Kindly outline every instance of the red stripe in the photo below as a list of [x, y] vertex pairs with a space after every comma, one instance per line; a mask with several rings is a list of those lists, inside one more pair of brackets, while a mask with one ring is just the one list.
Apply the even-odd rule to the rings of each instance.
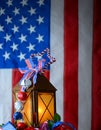
[[94, 39], [93, 54], [93, 78], [92, 83], [93, 87], [92, 96], [93, 96], [92, 105], [93, 110], [92, 111], [92, 130], [101, 130], [101, 0], [94, 0], [94, 25], [93, 29], [94, 27], [93, 33], [94, 31], [94, 37], [93, 41]]
[[19, 82], [22, 77], [22, 76], [21, 72], [17, 69], [14, 69], [12, 72], [12, 79], [13, 77], [12, 83], [13, 87]]
[[64, 47], [65, 45], [64, 52], [64, 85], [64, 121], [67, 121], [72, 123], [77, 129], [78, 125], [78, 0], [65, 0], [64, 7], [64, 22], [65, 20], [64, 27]]
[[45, 70], [44, 73], [44, 75], [49, 81], [50, 77], [50, 71], [49, 70]]

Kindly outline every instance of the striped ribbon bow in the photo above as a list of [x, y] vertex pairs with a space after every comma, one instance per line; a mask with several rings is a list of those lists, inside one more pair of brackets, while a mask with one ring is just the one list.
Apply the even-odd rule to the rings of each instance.
[[[31, 54], [30, 58], [25, 60], [25, 61], [27, 65], [27, 67], [25, 68], [21, 68], [19, 69], [22, 74], [24, 74], [20, 82], [22, 82], [22, 80], [30, 79], [33, 78], [33, 82], [35, 85], [37, 78], [37, 74], [40, 73], [38, 72], [43, 73], [46, 68], [47, 70], [47, 67], [51, 64], [57, 60], [53, 57], [51, 55], [50, 57], [50, 52], [48, 48], [45, 49], [45, 50], [40, 53], [35, 54]], [[47, 53], [47, 57], [48, 57], [50, 61], [49, 62], [45, 62], [47, 61], [41, 57], [46, 53]], [[36, 66], [36, 64], [34, 64], [33, 59], [36, 58], [36, 56], [38, 61]]]

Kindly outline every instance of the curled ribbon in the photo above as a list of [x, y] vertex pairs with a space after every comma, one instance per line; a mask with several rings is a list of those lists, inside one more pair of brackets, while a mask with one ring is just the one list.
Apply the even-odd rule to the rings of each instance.
[[48, 127], [48, 122], [46, 120], [42, 125], [41, 123], [40, 130], [49, 130]]
[[[45, 49], [45, 50], [40, 53], [35, 54], [31, 54], [30, 58], [25, 60], [25, 61], [27, 65], [27, 67], [25, 68], [21, 68], [19, 69], [22, 74], [24, 74], [24, 75], [20, 82], [23, 80], [28, 79], [29, 79], [33, 78], [33, 82], [35, 85], [36, 81], [38, 72], [39, 73], [43, 73], [46, 68], [47, 70], [47, 67], [51, 64], [56, 61], [56, 60], [54, 57], [50, 56], [50, 52], [48, 48]], [[47, 57], [51, 60], [49, 62], [45, 62], [47, 61], [41, 57], [46, 53], [47, 53]], [[33, 57], [34, 58], [37, 57], [38, 59], [38, 65], [35, 65], [33, 61]]]

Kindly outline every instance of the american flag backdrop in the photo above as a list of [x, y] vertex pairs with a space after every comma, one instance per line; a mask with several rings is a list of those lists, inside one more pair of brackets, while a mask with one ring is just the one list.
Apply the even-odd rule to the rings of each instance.
[[101, 0], [0, 0], [0, 84], [0, 124], [5, 123], [12, 119], [12, 89], [15, 84], [21, 79], [21, 75], [17, 68], [21, 67], [25, 67], [25, 59], [29, 58], [30, 54], [40, 52], [46, 48], [49, 48], [52, 56], [56, 58], [56, 62], [50, 66], [49, 70], [50, 80], [53, 85], [57, 88], [56, 99], [56, 105], [57, 113], [60, 114], [63, 121], [72, 123], [76, 128], [78, 130], [101, 130], [101, 66], [101, 35], [100, 37], [101, 29]]

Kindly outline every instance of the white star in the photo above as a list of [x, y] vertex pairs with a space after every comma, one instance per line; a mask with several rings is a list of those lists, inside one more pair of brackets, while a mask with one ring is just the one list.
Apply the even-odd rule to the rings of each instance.
[[0, 9], [0, 16], [4, 14], [5, 14], [5, 9], [1, 8]]
[[14, 33], [19, 32], [18, 29], [19, 27], [15, 25], [14, 26], [12, 29], [14, 32]]
[[11, 35], [5, 34], [7, 35], [3, 38], [6, 39], [6, 42], [11, 41]]
[[12, 23], [12, 17], [11, 19], [8, 15], [7, 17], [8, 18], [4, 20], [8, 23], [6, 24]]
[[44, 23], [44, 19], [43, 21], [44, 17], [39, 16], [37, 20], [35, 21], [38, 21], [39, 24]]
[[29, 46], [25, 47], [29, 49], [29, 51], [34, 50], [36, 49], [34, 47], [36, 46], [30, 43]]
[[31, 6], [30, 10], [27, 11], [31, 14], [30, 15], [36, 14], [36, 9], [33, 9]]
[[25, 37], [22, 33], [21, 36], [19, 38], [21, 41], [21, 43], [25, 41], [26, 41], [26, 36], [27, 38], [26, 34]]
[[41, 56], [36, 56], [36, 57], [38, 60], [38, 61], [43, 57]]
[[27, 29], [30, 31], [30, 35], [32, 32], [37, 32], [35, 30], [35, 26], [29, 25], [31, 26]]
[[36, 38], [40, 44], [41, 41], [45, 41], [43, 39], [43, 36], [39, 34], [38, 33], [38, 37]]
[[3, 46], [2, 48], [3, 44], [1, 42], [0, 45], [0, 49], [3, 49]]
[[10, 53], [8, 53], [7, 50], [3, 56], [5, 59], [5, 60], [10, 59], [9, 55], [10, 57]]
[[23, 54], [21, 51], [20, 54], [18, 56], [20, 60], [20, 61], [24, 59], [25, 59], [25, 55], [27, 54]]
[[24, 23], [27, 23], [27, 18], [23, 16], [22, 17], [20, 20], [23, 26]]
[[4, 28], [5, 27], [0, 25], [0, 31], [4, 31], [3, 27]]
[[27, 1], [28, 3], [28, 0], [23, 0], [20, 2], [22, 5], [23, 6], [28, 5]]
[[19, 12], [19, 8], [17, 8], [15, 7], [14, 11], [13, 11], [15, 15], [20, 14]]
[[18, 50], [17, 46], [18, 48], [18, 44], [13, 43], [12, 47], [11, 45], [10, 47], [11, 47], [13, 51]]
[[37, 2], [39, 5], [39, 7], [43, 5], [44, 5], [44, 0], [40, 0]]
[[13, 1], [11, 0], [9, 0], [5, 3], [7, 3], [8, 7], [11, 6]]

